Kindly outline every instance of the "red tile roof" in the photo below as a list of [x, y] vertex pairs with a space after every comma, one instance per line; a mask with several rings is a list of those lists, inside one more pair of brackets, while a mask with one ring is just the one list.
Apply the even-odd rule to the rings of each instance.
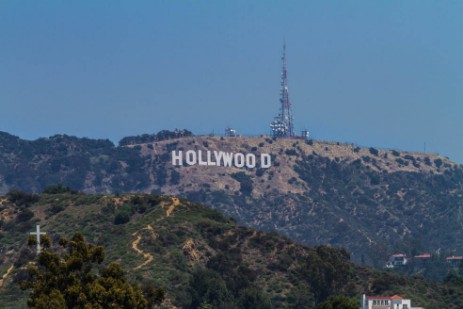
[[430, 255], [432, 254], [427, 253], [423, 254], [415, 256], [415, 258], [429, 258], [433, 257]]

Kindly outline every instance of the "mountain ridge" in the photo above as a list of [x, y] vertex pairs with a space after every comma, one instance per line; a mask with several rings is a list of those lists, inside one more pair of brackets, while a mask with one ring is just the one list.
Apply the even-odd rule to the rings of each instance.
[[[361, 148], [353, 145], [294, 139], [273, 139], [269, 137], [228, 137], [192, 136], [118, 147], [106, 140], [93, 140], [62, 136], [27, 143], [17, 138], [0, 138], [0, 186], [5, 192], [14, 187], [31, 192], [40, 192], [44, 187], [58, 183], [89, 193], [139, 192], [178, 195], [211, 206], [236, 219], [243, 224], [267, 231], [276, 231], [306, 245], [328, 244], [346, 247], [352, 252], [353, 261], [382, 268], [390, 254], [401, 252], [409, 254], [427, 252], [458, 255], [463, 249], [463, 167], [438, 155], [371, 148]], [[272, 156], [272, 165], [269, 169], [208, 166], [172, 166], [171, 153], [179, 150], [240, 152], [253, 154], [268, 153]]]

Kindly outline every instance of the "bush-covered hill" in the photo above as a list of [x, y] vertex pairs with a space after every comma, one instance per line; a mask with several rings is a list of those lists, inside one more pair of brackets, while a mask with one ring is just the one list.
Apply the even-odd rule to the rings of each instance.
[[[14, 187], [30, 192], [41, 192], [45, 187], [59, 183], [87, 193], [105, 193], [130, 192], [159, 193], [180, 196], [211, 206], [236, 219], [239, 223], [264, 230], [275, 231], [306, 245], [328, 244], [346, 247], [351, 253], [353, 261], [382, 268], [390, 254], [401, 252], [410, 256], [426, 252], [443, 255], [463, 255], [463, 167], [447, 159], [429, 153], [411, 153], [371, 148], [361, 148], [351, 145], [292, 139], [284, 139], [233, 137], [187, 137], [159, 140], [176, 136], [171, 134], [154, 135], [156, 141], [147, 143], [143, 137], [125, 139], [124, 146], [115, 146], [107, 140], [91, 140], [59, 135], [27, 142], [6, 133], [0, 133], [0, 192], [5, 193]], [[171, 154], [172, 150], [218, 151], [250, 153], [254, 154], [269, 153], [272, 157], [272, 166], [266, 170], [258, 166], [253, 169], [195, 165], [176, 167], [172, 165]]]
[[129, 145], [140, 144], [151, 143], [171, 139], [194, 136], [191, 131], [185, 130], [177, 130], [173, 131], [163, 130], [155, 134], [144, 134], [136, 136], [130, 136], [122, 138], [119, 142], [119, 146], [125, 146]]
[[72, 192], [66, 193], [33, 195], [20, 192], [13, 192], [0, 198], [1, 228], [0, 271], [3, 276], [0, 292], [1, 305], [7, 308], [23, 308], [28, 294], [20, 290], [17, 283], [27, 278], [24, 267], [35, 258], [35, 248], [27, 246], [28, 233], [39, 223], [41, 228], [54, 243], [77, 232], [82, 233], [88, 241], [105, 247], [107, 264], [117, 260], [126, 271], [129, 281], [142, 285], [147, 284], [166, 288], [166, 298], [163, 307], [197, 308], [208, 305], [217, 308], [314, 308], [332, 295], [345, 295], [357, 301], [362, 293], [391, 295], [396, 294], [412, 298], [414, 305], [429, 308], [461, 308], [463, 304], [463, 284], [459, 276], [455, 275], [445, 284], [432, 283], [421, 278], [403, 277], [390, 273], [375, 271], [350, 263], [348, 251], [324, 246], [309, 248], [295, 243], [274, 233], [267, 233], [239, 226], [235, 222], [216, 211], [193, 202], [168, 196], [130, 194], [117, 196], [111, 195], [85, 195]]

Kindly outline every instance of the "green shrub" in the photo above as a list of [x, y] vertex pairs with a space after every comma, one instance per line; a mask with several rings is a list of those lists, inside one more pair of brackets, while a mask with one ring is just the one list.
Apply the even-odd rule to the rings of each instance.
[[339, 295], [334, 295], [336, 296], [331, 296], [329, 299], [318, 305], [317, 309], [355, 309], [359, 308], [359, 302], [355, 300], [345, 296]]
[[404, 159], [412, 161], [415, 161], [415, 158], [413, 156], [409, 155], [405, 155], [404, 158]]
[[257, 168], [259, 169], [256, 169], [256, 175], [257, 177], [261, 177], [265, 172], [265, 169], [261, 168]]
[[377, 156], [379, 153], [380, 152], [376, 149], [372, 147], [370, 147], [369, 150], [370, 154]]
[[170, 184], [174, 185], [178, 185], [180, 183], [180, 179], [181, 177], [179, 172], [178, 172], [174, 169], [172, 169], [171, 173]]
[[122, 210], [122, 211], [117, 212], [115, 217], [114, 220], [114, 224], [118, 225], [123, 224], [124, 224], [130, 221], [130, 215], [126, 210]]
[[297, 156], [297, 153], [295, 149], [287, 149], [286, 151], [285, 149], [285, 154], [289, 156]]
[[247, 288], [249, 289], [244, 289], [240, 292], [240, 296], [238, 302], [241, 308], [266, 309], [270, 309], [273, 308], [272, 304], [270, 300], [264, 292], [256, 288]]
[[370, 176], [370, 181], [371, 185], [378, 185], [380, 182], [380, 176], [376, 173], [371, 173]]
[[22, 222], [29, 221], [33, 216], [34, 218], [34, 213], [30, 210], [29, 209], [26, 209], [21, 212], [21, 214], [20, 212], [16, 218], [16, 221], [18, 222]]
[[243, 194], [247, 195], [251, 194], [251, 193], [253, 189], [253, 182], [250, 176], [249, 176], [243, 172], [237, 172], [239, 173], [235, 173], [231, 174], [231, 177], [238, 181], [240, 184], [240, 192]]
[[429, 166], [432, 166], [432, 164], [429, 157], [425, 157], [424, 159], [424, 163]]
[[74, 190], [67, 186], [63, 186], [62, 184], [57, 184], [55, 185], [49, 186], [44, 189], [43, 192], [43, 193], [48, 194], [56, 194], [69, 193], [74, 194], [78, 193], [77, 190]]
[[54, 215], [64, 210], [66, 208], [62, 205], [59, 205], [55, 204], [53, 205], [48, 209], [48, 213], [51, 215]]
[[35, 194], [32, 194], [24, 192], [20, 190], [10, 190], [6, 195], [7, 199], [18, 206], [28, 206], [38, 201], [39, 200], [39, 196]]

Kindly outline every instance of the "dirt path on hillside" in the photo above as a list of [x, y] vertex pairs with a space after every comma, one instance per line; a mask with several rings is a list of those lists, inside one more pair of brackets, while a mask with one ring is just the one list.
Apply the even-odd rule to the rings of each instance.
[[[134, 250], [145, 258], [145, 260], [142, 264], [138, 265], [135, 269], [139, 269], [145, 266], [151, 262], [152, 262], [154, 258], [152, 254], [145, 252], [139, 248], [139, 244], [142, 239], [142, 236], [138, 233], [140, 232], [136, 232], [131, 235], [136, 236], [137, 236], [135, 240], [132, 242], [131, 246], [133, 250]], [[159, 236], [154, 232], [154, 228], [150, 225], [147, 225], [146, 227], [141, 230], [147, 230], [151, 231], [153, 239], [155, 239]]]
[[[133, 233], [132, 235], [137, 237], [131, 243], [131, 248], [146, 259], [142, 264], [138, 265], [135, 269], [139, 269], [151, 263], [154, 259], [153, 255], [140, 249], [139, 245], [142, 239], [140, 232], [144, 230], [147, 230], [151, 232], [151, 236], [154, 240], [159, 236], [155, 232], [152, 226], [148, 224], [147, 226], [139, 231]], [[180, 205], [180, 199], [172, 197], [171, 202], [168, 207], [166, 211], [166, 217], [170, 217], [175, 209], [176, 207]], [[158, 221], [164, 218], [162, 217], [155, 220]]]
[[[143, 237], [140, 234], [141, 231], [146, 230], [150, 231], [152, 239], [154, 240], [159, 237], [152, 226], [149, 224], [144, 228], [131, 234], [136, 237], [131, 244], [132, 249], [145, 258], [145, 261], [136, 267], [135, 269], [139, 269], [151, 263], [154, 259], [153, 255], [140, 249], [139, 245]], [[180, 205], [180, 199], [172, 197], [168, 208], [167, 208], [165, 216], [167, 217], [171, 216], [176, 207]], [[171, 300], [168, 295], [167, 295], [163, 302], [163, 307], [174, 309], [179, 309], [174, 305], [173, 305]], [[162, 216], [154, 221], [158, 222], [166, 218]]]
[[177, 198], [172, 197], [172, 203], [169, 207], [166, 212], [166, 216], [169, 217], [172, 213], [176, 207], [180, 205], [180, 200]]
[[2, 287], [5, 279], [9, 276], [14, 268], [14, 265], [11, 265], [8, 269], [6, 273], [3, 276], [1, 280], [0, 278], [0, 287]]

